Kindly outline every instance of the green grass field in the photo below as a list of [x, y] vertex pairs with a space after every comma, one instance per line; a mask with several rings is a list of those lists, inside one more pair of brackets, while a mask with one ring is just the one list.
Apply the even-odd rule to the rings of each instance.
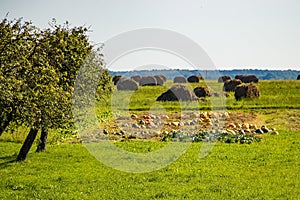
[[[115, 91], [112, 97], [111, 105], [115, 110], [122, 111], [126, 110], [135, 111], [148, 111], [149, 109], [157, 107], [158, 104], [168, 111], [181, 110], [187, 109], [188, 110], [201, 110], [225, 108], [230, 110], [261, 109], [271, 108], [272, 109], [300, 108], [300, 81], [294, 80], [296, 81], [260, 81], [258, 85], [261, 97], [258, 99], [243, 99], [237, 102], [234, 98], [234, 93], [230, 92], [228, 98], [224, 97], [212, 97], [208, 98], [204, 101], [184, 103], [170, 102], [160, 103], [156, 102], [156, 98], [162, 93], [166, 91], [173, 84], [170, 80], [163, 86], [147, 86], [141, 87], [136, 91], [132, 92], [124, 91]], [[223, 83], [218, 83], [214, 80], [207, 80], [209, 81], [191, 84], [187, 83], [186, 85], [193, 89], [198, 86], [207, 85], [219, 93], [222, 89]]]
[[[199, 151], [202, 143], [193, 143], [180, 158], [166, 167], [156, 171], [145, 173], [127, 173], [110, 168], [94, 158], [81, 143], [71, 144], [58, 139], [58, 131], [52, 131], [50, 137], [50, 144], [45, 153], [34, 153], [35, 145], [25, 162], [19, 163], [13, 162], [25, 136], [24, 127], [15, 133], [6, 132], [0, 138], [0, 199], [181, 199], [185, 198], [192, 199], [297, 199], [300, 195], [299, 187], [300, 183], [300, 128], [299, 124], [300, 118], [300, 81], [262, 81], [258, 84], [261, 95], [259, 99], [235, 101], [232, 93], [225, 101], [225, 107], [232, 112], [240, 112], [255, 113], [261, 122], [278, 129], [279, 135], [266, 134], [261, 142], [248, 145], [217, 143], [206, 157], [199, 159]], [[115, 92], [115, 98], [123, 101], [115, 100], [118, 114], [126, 113], [126, 109], [130, 109], [130, 112], [142, 113], [151, 109], [158, 110], [164, 107], [167, 111], [211, 109], [211, 100], [189, 104], [167, 103], [159, 105], [155, 101], [156, 97], [168, 87], [156, 86], [154, 87], [143, 87], [131, 95], [127, 92]], [[114, 142], [116, 146], [131, 152], [144, 152], [154, 151], [167, 144], [163, 142], [143, 141]], [[107, 107], [99, 106], [96, 111], [105, 117], [109, 117]], [[211, 81], [212, 86], [217, 88], [221, 85]], [[218, 101], [217, 106], [222, 105], [223, 101]], [[192, 88], [197, 86], [193, 83]]]
[[[27, 161], [23, 163], [4, 163], [12, 159], [20, 145], [15, 143], [1, 143], [1, 172], [0, 199], [153, 199], [157, 198], [168, 199], [181, 199], [185, 198], [198, 199], [230, 199], [235, 198], [248, 199], [252, 198], [265, 199], [296, 199], [300, 194], [299, 188], [300, 180], [299, 174], [300, 166], [299, 158], [300, 152], [300, 143], [296, 132], [285, 132], [281, 131], [279, 137], [267, 137], [263, 142], [250, 145], [226, 144], [218, 143], [206, 158], [200, 159], [198, 153], [201, 143], [194, 143], [182, 157], [170, 165], [158, 171], [136, 174], [117, 171], [102, 164], [90, 155], [88, 151], [80, 144], [66, 144], [55, 146], [49, 146], [47, 153], [31, 153]], [[137, 146], [142, 146], [141, 151], [147, 146], [154, 147], [160, 144], [150, 142], [137, 145], [130, 143], [119, 143], [118, 145], [132, 146], [132, 150], [137, 151]]]

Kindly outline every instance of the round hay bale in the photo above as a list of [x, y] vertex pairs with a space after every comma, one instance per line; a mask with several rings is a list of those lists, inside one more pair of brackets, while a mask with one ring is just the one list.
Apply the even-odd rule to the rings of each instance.
[[198, 75], [193, 75], [189, 77], [188, 76], [188, 80], [187, 78], [188, 82], [193, 83], [197, 83], [201, 81], [199, 80], [203, 80], [203, 77]]
[[229, 76], [223, 75], [225, 76], [220, 76], [218, 79], [219, 84], [220, 83], [223, 83], [228, 80], [231, 80], [231, 77]]
[[187, 81], [185, 77], [183, 76], [176, 76], [173, 81], [175, 83], [186, 83]]
[[179, 84], [173, 86], [168, 90], [159, 96], [156, 101], [193, 101], [197, 100], [197, 98], [194, 93], [190, 91], [188, 87], [184, 85]]
[[258, 87], [256, 85], [252, 84], [243, 84], [245, 83], [238, 85], [235, 90], [235, 98], [236, 100], [240, 100], [242, 98], [250, 98], [250, 99], [259, 97], [260, 96]]
[[131, 79], [137, 82], [138, 84], [141, 78], [141, 76], [137, 75], [133, 75], [135, 76], [131, 76]]
[[165, 83], [167, 80], [166, 76], [162, 74], [159, 74], [154, 76], [160, 76], [163, 80]]
[[139, 82], [139, 85], [142, 86], [150, 86], [157, 85], [157, 83], [156, 79], [152, 76], [142, 76]]
[[194, 90], [194, 92], [197, 97], [201, 97], [212, 96], [213, 93], [211, 89], [207, 86], [198, 86], [200, 87], [196, 87]]
[[300, 80], [300, 73], [297, 77], [297, 80]]
[[114, 85], [117, 85], [117, 82], [123, 77], [119, 75], [115, 75], [117, 76], [114, 76], [112, 80], [114, 83]]
[[137, 90], [138, 88], [138, 83], [131, 79], [123, 78], [122, 78], [118, 81], [117, 85], [117, 89], [120, 90]]
[[165, 81], [164, 81], [162, 77], [158, 75], [155, 75], [154, 78], [156, 79], [157, 85], [163, 85]]
[[242, 81], [238, 79], [234, 79], [232, 80], [228, 80], [224, 82], [223, 91], [230, 92], [230, 91], [234, 91], [237, 85], [243, 84], [242, 83]]
[[245, 84], [241, 84], [237, 86], [235, 90], [235, 98], [236, 100], [240, 100], [242, 97], [246, 97], [247, 89], [247, 85]]
[[259, 89], [257, 86], [258, 85], [253, 84], [249, 84], [247, 90], [246, 98], [256, 98], [260, 96]]
[[237, 75], [236, 74], [235, 79], [239, 79], [244, 83], [252, 83], [250, 82], [258, 83], [259, 79], [254, 75]]

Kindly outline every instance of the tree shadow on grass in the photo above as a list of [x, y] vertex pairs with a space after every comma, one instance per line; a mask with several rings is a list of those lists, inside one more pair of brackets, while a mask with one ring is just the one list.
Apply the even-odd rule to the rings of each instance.
[[4, 169], [4, 168], [8, 167], [9, 164], [15, 162], [16, 162], [16, 154], [12, 154], [14, 155], [1, 156], [0, 159], [0, 169]]

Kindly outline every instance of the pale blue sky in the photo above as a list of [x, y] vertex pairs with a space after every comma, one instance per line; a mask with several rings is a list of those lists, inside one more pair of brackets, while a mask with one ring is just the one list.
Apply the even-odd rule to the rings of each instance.
[[[46, 27], [49, 21], [55, 17], [60, 24], [66, 20], [75, 25], [89, 25], [93, 31], [90, 35], [90, 39], [96, 43], [105, 41], [118, 34], [138, 28], [151, 27], [172, 30], [187, 36], [196, 42], [203, 48], [219, 69], [253, 68], [258, 69], [300, 69], [300, 1], [296, 0], [193, 0], [159, 0], [89, 0], [84, 1], [54, 0], [49, 1], [35, 0], [20, 1], [12, 0], [0, 0], [0, 14], [2, 19], [8, 11], [10, 18], [22, 17], [27, 20], [32, 20], [34, 24], [40, 27]], [[124, 58], [124, 66], [132, 64]], [[173, 65], [186, 65], [179, 62]], [[121, 61], [116, 65], [122, 65]]]

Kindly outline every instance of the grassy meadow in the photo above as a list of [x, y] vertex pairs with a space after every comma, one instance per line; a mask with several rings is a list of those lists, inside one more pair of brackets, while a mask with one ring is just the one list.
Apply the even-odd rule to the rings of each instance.
[[[52, 130], [49, 137], [49, 144], [45, 153], [35, 153], [35, 145], [31, 150], [26, 161], [19, 163], [13, 162], [19, 150], [27, 132], [24, 127], [14, 132], [7, 131], [0, 138], [0, 199], [185, 199], [297, 199], [300, 195], [300, 141], [299, 137], [300, 131], [299, 123], [300, 119], [300, 81], [260, 81], [258, 85], [261, 95], [258, 99], [235, 101], [233, 93], [229, 93], [229, 97], [211, 97], [198, 102], [182, 103], [171, 102], [159, 103], [154, 100], [172, 85], [170, 80], [163, 86], [152, 86], [140, 87], [136, 92], [115, 91], [111, 101], [97, 105], [96, 110], [99, 117], [108, 119], [113, 116], [123, 115], [130, 111], [130, 113], [144, 113], [150, 110], [156, 111], [177, 112], [181, 110], [207, 110], [224, 108], [231, 112], [243, 112], [256, 114], [258, 122], [277, 129], [280, 135], [265, 134], [262, 141], [250, 144], [229, 144], [217, 142], [206, 157], [200, 158], [199, 153], [202, 143], [193, 143], [179, 159], [167, 166], [159, 170], [146, 173], [129, 173], [116, 170], [109, 167], [95, 159], [77, 138], [62, 137], [58, 130]], [[167, 144], [163, 142], [141, 141], [114, 142], [116, 146], [131, 152], [140, 153], [152, 152]], [[206, 83], [215, 90], [220, 91], [222, 84], [210, 80]], [[205, 81], [197, 84], [188, 84], [192, 89], [199, 85], [205, 85]]]
[[[112, 96], [111, 105], [115, 110], [120, 112], [125, 110], [136, 111], [147, 111], [153, 107], [163, 108], [170, 112], [184, 110], [193, 110], [226, 109], [230, 110], [259, 109], [289, 109], [291, 108], [300, 109], [300, 82], [296, 80], [286, 81], [266, 81], [262, 80], [257, 84], [260, 91], [260, 98], [256, 99], [243, 99], [239, 101], [235, 100], [233, 92], [229, 92], [229, 97], [211, 97], [203, 99], [198, 102], [184, 102], [180, 103], [176, 102], [166, 102], [162, 103], [156, 102], [156, 98], [172, 86], [172, 81], [168, 81], [162, 86], [147, 86], [141, 87], [136, 91], [132, 92], [124, 91], [115, 91]], [[223, 84], [222, 83], [218, 83], [214, 80], [209, 80], [198, 83], [185, 83], [189, 88], [193, 89], [198, 86], [202, 86], [206, 85], [210, 87], [215, 91], [221, 93]], [[160, 104], [160, 107], [155, 105]]]

